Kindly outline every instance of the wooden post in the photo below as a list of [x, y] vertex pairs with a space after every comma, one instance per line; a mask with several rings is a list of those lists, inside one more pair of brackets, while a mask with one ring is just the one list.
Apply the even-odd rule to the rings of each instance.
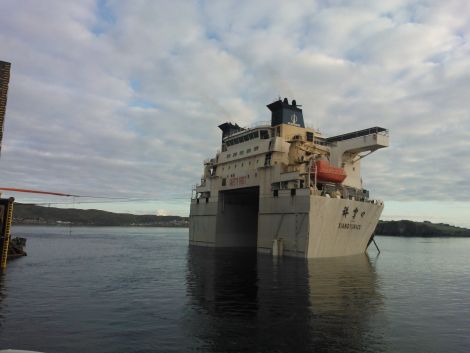
[[0, 244], [1, 248], [0, 255], [0, 266], [2, 270], [5, 270], [7, 265], [8, 253], [10, 241], [11, 231], [11, 225], [13, 218], [13, 210], [14, 198], [10, 197], [12, 198], [6, 199], [0, 199], [0, 232], [1, 230], [0, 239]]

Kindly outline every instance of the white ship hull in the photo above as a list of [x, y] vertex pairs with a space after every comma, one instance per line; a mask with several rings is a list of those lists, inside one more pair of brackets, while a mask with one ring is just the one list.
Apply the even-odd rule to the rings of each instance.
[[300, 189], [295, 196], [282, 192], [276, 197], [267, 196], [259, 198], [259, 208], [257, 213], [252, 201], [244, 200], [221, 200], [205, 203], [192, 203], [190, 221], [190, 245], [225, 247], [256, 247], [259, 252], [272, 253], [280, 255], [314, 258], [353, 255], [365, 252], [383, 209], [383, 204], [345, 199], [324, 197], [310, 194], [308, 189]]

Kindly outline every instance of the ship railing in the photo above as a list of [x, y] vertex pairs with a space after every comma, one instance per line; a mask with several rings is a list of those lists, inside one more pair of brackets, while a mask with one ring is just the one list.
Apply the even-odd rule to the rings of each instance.
[[291, 134], [293, 135], [288, 135], [286, 138], [287, 141], [295, 141], [293, 140], [300, 141], [304, 141], [305, 139], [303, 135], [299, 134]]
[[242, 134], [248, 130], [249, 130], [261, 127], [271, 127], [271, 122], [269, 121], [259, 121], [257, 122], [252, 124], [248, 127], [241, 127], [241, 130], [233, 132], [232, 133], [227, 135], [224, 137], [224, 141], [231, 137]]
[[271, 127], [271, 121], [258, 121], [254, 123], [250, 126], [250, 128], [254, 128], [267, 126]]
[[374, 127], [366, 129], [365, 129], [344, 134], [330, 137], [325, 140], [329, 142], [334, 142], [352, 139], [352, 138], [356, 138], [368, 135], [377, 134], [388, 136], [389, 132], [388, 129], [387, 129], [380, 127]]
[[252, 129], [260, 127], [271, 127], [271, 122], [269, 121], [259, 121], [254, 123], [249, 126], [240, 127], [241, 129], [232, 133], [228, 134], [224, 137], [224, 140], [230, 137], [234, 136], [238, 134], [242, 134], [243, 133], [250, 129]]
[[244, 132], [247, 132], [245, 131], [249, 128], [244, 127], [240, 127], [240, 130], [239, 130], [229, 133], [223, 137], [223, 140], [227, 140], [226, 139], [235, 135], [240, 134]]
[[197, 195], [197, 189], [198, 185], [197, 184], [193, 184], [191, 188], [191, 199], [196, 199]]
[[383, 200], [377, 199], [370, 199], [367, 201], [373, 204], [383, 205], [384, 204]]
[[314, 124], [308, 123], [306, 123], [305, 126], [306, 128], [314, 130], [314, 132], [321, 134], [320, 133], [322, 132], [319, 129], [314, 126]]
[[316, 138], [315, 137], [314, 142], [317, 145], [328, 146], [331, 144], [327, 142], [328, 141], [322, 140]]
[[[306, 137], [304, 135], [300, 134], [291, 134], [293, 135], [289, 135], [286, 137], [286, 141], [306, 141]], [[317, 145], [328, 146], [331, 144], [327, 142], [328, 141], [317, 139], [319, 138], [314, 138], [313, 143]]]

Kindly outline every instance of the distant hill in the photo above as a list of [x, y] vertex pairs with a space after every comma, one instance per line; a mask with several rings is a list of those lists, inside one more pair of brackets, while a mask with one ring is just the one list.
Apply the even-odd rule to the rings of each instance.
[[375, 234], [380, 235], [411, 237], [470, 237], [470, 229], [453, 226], [443, 223], [432, 223], [428, 221], [420, 222], [415, 222], [407, 220], [401, 220], [399, 221], [380, 221], [376, 228]]
[[[189, 217], [146, 215], [137, 215], [125, 213], [116, 213], [93, 209], [84, 210], [82, 209], [69, 209], [38, 206], [30, 204], [15, 203], [14, 210], [14, 219], [13, 223], [17, 225], [62, 225], [89, 226], [145, 226], [168, 227], [189, 227]], [[470, 229], [452, 226], [448, 224], [440, 223], [435, 224], [427, 221], [421, 222], [415, 222], [407, 220], [402, 220], [398, 221], [380, 221], [376, 229], [375, 234], [380, 235], [410, 237], [470, 237]]]
[[143, 215], [136, 215], [125, 213], [116, 213], [93, 209], [84, 210], [82, 209], [69, 209], [39, 206], [28, 204], [15, 203], [13, 224], [20, 225], [66, 225], [70, 224], [78, 226], [148, 226], [171, 227], [188, 227], [189, 222], [187, 217], [171, 216]]

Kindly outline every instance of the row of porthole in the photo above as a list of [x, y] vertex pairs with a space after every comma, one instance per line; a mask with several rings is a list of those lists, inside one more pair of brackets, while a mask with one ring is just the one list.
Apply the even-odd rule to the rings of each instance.
[[[238, 152], [234, 152], [231, 156], [231, 154], [227, 154], [227, 158], [234, 157], [236, 157], [238, 153]], [[247, 155], [248, 154], [251, 153], [251, 148], [250, 148], [246, 150]], [[257, 146], [256, 146], [252, 149], [255, 151], [256, 151], [260, 148]], [[239, 152], [239, 154], [241, 156], [246, 152], [242, 150], [242, 151]]]
[[[235, 174], [231, 174], [225, 177], [226, 178], [230, 178], [235, 177]], [[248, 180], [250, 178], [250, 174], [249, 174], [246, 175]], [[257, 177], [258, 176], [256, 172], [254, 176], [255, 177]]]
[[[228, 177], [235, 177], [235, 174], [233, 173], [227, 176]], [[248, 174], [247, 177], [248, 178], [251, 176]], [[257, 174], [254, 175], [257, 176]]]
[[[259, 164], [259, 159], [257, 159], [256, 162], [256, 164]], [[243, 161], [241, 164], [241, 167], [245, 166], [244, 165]], [[227, 169], [229, 169], [227, 170], [232, 169], [229, 167], [231, 167], [229, 164]], [[236, 169], [237, 165], [236, 163], [234, 166], [234, 169]], [[222, 171], [226, 170], [225, 169], [225, 167], [222, 167]], [[251, 161], [250, 162], [249, 160], [248, 165], [251, 165]]]

